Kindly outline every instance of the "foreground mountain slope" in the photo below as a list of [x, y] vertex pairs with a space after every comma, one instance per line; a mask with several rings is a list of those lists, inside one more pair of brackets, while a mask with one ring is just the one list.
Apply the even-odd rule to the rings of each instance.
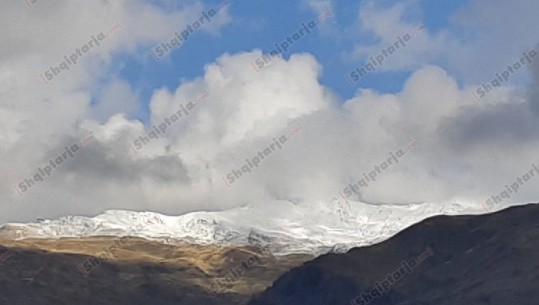
[[312, 257], [308, 255], [291, 255], [275, 257], [266, 248], [249, 246], [245, 247], [228, 247], [208, 245], [169, 245], [140, 238], [124, 238], [120, 243], [118, 238], [103, 237], [73, 239], [48, 239], [0, 240], [0, 305], [85, 305], [92, 304], [115, 305], [125, 304], [136, 305], [156, 304], [163, 305], [181, 304], [190, 305], [221, 304], [226, 305], [245, 304], [251, 296], [262, 291], [274, 281], [278, 276]]
[[[294, 269], [280, 277], [273, 285], [260, 296], [251, 301], [248, 305], [299, 305], [394, 304], [409, 305], [500, 304], [527, 305], [538, 304], [539, 298], [539, 205], [527, 205], [510, 208], [493, 214], [477, 216], [439, 216], [428, 219], [401, 232], [385, 242], [371, 246], [353, 249], [344, 254], [327, 254]], [[418, 258], [423, 253], [427, 253], [415, 261], [416, 265], [407, 269], [402, 263], [411, 265], [411, 259]]]

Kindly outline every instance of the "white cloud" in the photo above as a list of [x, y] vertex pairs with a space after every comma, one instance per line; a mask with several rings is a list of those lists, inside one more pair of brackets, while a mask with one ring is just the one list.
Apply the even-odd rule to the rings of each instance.
[[333, 11], [333, 4], [331, 0], [302, 0], [302, 4], [307, 7], [313, 11], [318, 15], [320, 15], [324, 13], [328, 10]]
[[[449, 200], [458, 196], [479, 201], [499, 192], [515, 177], [538, 161], [533, 153], [538, 149], [537, 118], [532, 110], [537, 104], [536, 90], [498, 90], [479, 102], [470, 99], [473, 86], [460, 87], [455, 79], [438, 66], [422, 66], [408, 79], [402, 91], [395, 94], [383, 94], [370, 90], [362, 90], [349, 100], [341, 101], [318, 81], [323, 69], [310, 54], [293, 54], [289, 60], [274, 59], [271, 65], [257, 72], [250, 63], [261, 56], [260, 51], [224, 55], [206, 66], [202, 77], [182, 82], [175, 90], [161, 89], [155, 91], [150, 101], [150, 122], [147, 127], [131, 116], [139, 112], [139, 96], [124, 80], [113, 77], [103, 87], [99, 84], [110, 66], [110, 55], [121, 50], [136, 52], [139, 46], [150, 46], [166, 36], [161, 32], [172, 25], [176, 29], [198, 10], [197, 4], [170, 12], [138, 2], [103, 2], [76, 5], [61, 2], [54, 4], [43, 3], [30, 11], [5, 3], [0, 5], [1, 12], [20, 13], [25, 24], [10, 17], [15, 26], [3, 39], [5, 47], [0, 51], [0, 125], [1, 155], [0, 221], [17, 220], [22, 221], [65, 214], [95, 214], [107, 209], [147, 209], [176, 214], [199, 209], [213, 210], [276, 199], [300, 200], [304, 204], [328, 201], [350, 183], [355, 183], [394, 152], [417, 138], [420, 144], [381, 174], [361, 195], [359, 199], [380, 203], [399, 203]], [[38, 80], [42, 69], [80, 44], [79, 38], [93, 34], [110, 21], [122, 24], [121, 31], [83, 62], [46, 86]], [[19, 196], [12, 187], [65, 151], [65, 147], [80, 142], [91, 130], [95, 138], [55, 170], [52, 175]], [[284, 134], [297, 127], [299, 122], [302, 130], [260, 162], [260, 166], [227, 186], [226, 177], [233, 169], [238, 169]], [[132, 142], [147, 134], [205, 91], [209, 96], [168, 127], [166, 132], [133, 153]], [[388, 24], [366, 21], [372, 29], [389, 40], [400, 11], [388, 12]], [[531, 183], [505, 203], [532, 200], [539, 195]], [[40, 25], [54, 24], [53, 19], [70, 26], [56, 26], [53, 34], [43, 35]], [[420, 65], [416, 51], [411, 48], [408, 55], [408, 65]], [[443, 37], [429, 36], [429, 40], [443, 46]], [[104, 17], [95, 22], [94, 14]]]
[[[403, 3], [388, 7], [380, 8], [373, 2], [365, 2], [359, 9], [359, 31], [374, 36], [375, 42], [371, 43], [360, 42], [356, 44], [353, 51], [349, 56], [354, 60], [364, 62], [369, 62], [371, 57], [381, 54], [385, 57], [383, 64], [376, 67], [376, 71], [386, 71], [401, 70], [412, 71], [426, 64], [439, 62], [454, 50], [459, 48], [460, 44], [453, 34], [446, 30], [433, 33], [425, 26], [422, 20], [408, 20], [404, 18], [406, 12], [410, 10], [413, 5]], [[398, 47], [395, 53], [388, 55], [381, 53], [396, 44]], [[413, 37], [408, 41], [403, 41], [405, 34]]]
[[[251, 202], [265, 202], [269, 199], [302, 199], [305, 203], [329, 200], [350, 183], [355, 183], [394, 152], [417, 138], [420, 144], [384, 173], [360, 195], [365, 201], [399, 203], [429, 201], [445, 201], [457, 196], [483, 200], [504, 185], [509, 178], [535, 161], [530, 151], [538, 147], [537, 137], [530, 134], [513, 143], [498, 139], [481, 130], [489, 130], [499, 124], [499, 113], [510, 111], [514, 113], [514, 120], [525, 124], [526, 129], [537, 127], [534, 118], [521, 112], [523, 104], [471, 103], [465, 99], [470, 90], [460, 90], [454, 79], [437, 67], [425, 67], [412, 76], [401, 93], [389, 95], [366, 90], [341, 105], [318, 81], [320, 67], [311, 55], [293, 55], [288, 61], [280, 60], [258, 73], [249, 64], [261, 55], [259, 51], [234, 55], [225, 55], [206, 67], [204, 76], [179, 86], [175, 92], [157, 91], [151, 100], [152, 118], [151, 125], [157, 125], [203, 92], [208, 92], [208, 98], [172, 126], [160, 140], [152, 140], [135, 154], [128, 149], [132, 141], [146, 134], [141, 123], [118, 115], [103, 124], [90, 119], [81, 124], [81, 129], [94, 130], [96, 141], [85, 146], [77, 157], [40, 185], [32, 188], [19, 199], [13, 192], [4, 195], [19, 206], [33, 206], [38, 203], [55, 209], [33, 211], [55, 216], [57, 212], [96, 213], [107, 208], [152, 209], [169, 213], [178, 213], [199, 209], [219, 209]], [[297, 126], [296, 121], [304, 128], [281, 149], [274, 152], [250, 173], [227, 186], [223, 178], [234, 169], [238, 169], [277, 138]], [[513, 200], [530, 200], [535, 194], [532, 187], [525, 189]], [[73, 138], [59, 141], [50, 152], [61, 150], [64, 144], [77, 140]], [[501, 161], [517, 154], [519, 159], [510, 163]], [[23, 172], [28, 173], [33, 168], [27, 165]]]
[[[2, 147], [0, 151], [2, 168], [0, 197], [4, 203], [1, 213], [5, 219], [17, 217], [33, 219], [34, 215], [87, 210], [80, 206], [76, 194], [66, 191], [75, 180], [90, 184], [78, 173], [64, 176], [65, 182], [59, 177], [50, 177], [50, 188], [44, 187], [21, 202], [33, 204], [19, 205], [12, 185], [19, 179], [33, 175], [35, 170], [51, 157], [62, 153], [65, 145], [76, 143], [90, 131], [82, 126], [85, 120], [92, 119], [107, 120], [107, 116], [119, 111], [132, 115], [140, 112], [137, 94], [123, 81], [107, 75], [113, 53], [128, 52], [141, 58], [148, 56], [147, 52], [139, 54], [142, 45], [144, 50], [168, 37], [169, 33], [182, 28], [199, 15], [203, 8], [200, 2], [194, 1], [178, 10], [168, 10], [150, 5], [143, 1], [61, 1], [38, 1], [32, 8], [28, 8], [24, 1], [9, 1], [0, 3], [0, 26], [7, 30], [0, 33], [0, 38], [3, 42], [0, 48], [0, 91], [1, 95], [0, 114]], [[105, 38], [99, 46], [94, 45], [77, 63], [64, 70], [45, 86], [40, 75], [53, 66], [57, 66], [69, 56], [81, 48], [100, 33], [109, 30], [118, 23], [121, 27]], [[228, 14], [225, 10], [204, 30], [213, 32], [229, 20]], [[86, 204], [91, 208], [94, 200], [109, 200], [88, 195]], [[98, 83], [106, 77], [112, 81], [102, 86]], [[100, 86], [102, 90], [101, 95], [95, 94]], [[97, 107], [92, 106], [92, 101], [97, 102]], [[56, 188], [53, 180], [58, 178]], [[87, 191], [96, 191], [89, 186]], [[35, 207], [36, 203], [41, 204], [41, 208]], [[40, 197], [41, 192], [47, 196]]]
[[[449, 27], [433, 30], [428, 27], [409, 42], [405, 48], [401, 48], [385, 60], [383, 65], [376, 67], [376, 71], [393, 71], [397, 70], [412, 71], [426, 64], [434, 64], [442, 66], [466, 83], [480, 83], [490, 81], [496, 73], [504, 70], [506, 66], [519, 60], [523, 52], [533, 49], [538, 42], [534, 36], [530, 34], [530, 30], [539, 26], [535, 13], [539, 8], [539, 2], [532, 0], [522, 0], [510, 2], [499, 0], [474, 0], [458, 9], [454, 15], [449, 17]], [[394, 43], [405, 34], [414, 32], [423, 21], [421, 17], [431, 12], [422, 11], [422, 1], [409, 1], [384, 7], [373, 1], [367, 1], [362, 4], [359, 11], [356, 31], [373, 36], [375, 42], [365, 42], [366, 36], [362, 36], [361, 41], [355, 43], [353, 51], [345, 56], [345, 61], [360, 62], [368, 62], [370, 57], [376, 55]], [[527, 75], [523, 73], [511, 79], [510, 84], [522, 84]]]

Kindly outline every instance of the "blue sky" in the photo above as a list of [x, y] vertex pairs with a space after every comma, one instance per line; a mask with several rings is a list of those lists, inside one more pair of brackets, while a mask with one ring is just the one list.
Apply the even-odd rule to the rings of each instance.
[[[212, 62], [225, 53], [232, 54], [260, 49], [265, 53], [269, 53], [275, 43], [281, 42], [286, 36], [300, 28], [302, 23], [316, 18], [318, 14], [304, 1], [272, 1], [255, 0], [251, 1], [233, 1], [228, 8], [232, 18], [230, 23], [222, 27], [216, 35], [201, 31], [195, 32], [187, 42], [180, 48], [175, 49], [161, 61], [156, 61], [150, 56], [149, 49], [154, 46], [148, 46], [147, 59], [142, 61], [124, 54], [117, 54], [115, 60], [121, 63], [120, 75], [139, 91], [141, 100], [148, 101], [155, 89], [163, 87], [173, 90], [183, 80], [190, 80], [203, 75], [205, 65]], [[351, 85], [345, 80], [345, 74], [356, 66], [365, 64], [368, 59], [364, 57], [352, 59], [348, 56], [357, 44], [376, 42], [379, 38], [371, 32], [360, 27], [358, 20], [361, 6], [365, 1], [334, 1], [330, 6], [335, 16], [330, 18], [312, 34], [305, 37], [291, 47], [290, 51], [283, 55], [287, 60], [291, 54], [306, 52], [313, 54], [324, 69], [320, 81], [343, 99], [351, 98], [359, 88], [369, 88], [384, 93], [393, 93], [401, 90], [404, 83], [412, 71], [408, 69], [370, 73], [358, 83]], [[422, 22], [433, 33], [452, 27], [451, 18], [455, 11], [467, 4], [467, 0], [446, 1], [441, 0], [415, 1], [419, 4], [407, 11], [403, 17], [407, 22], [419, 24]], [[380, 9], [389, 8], [402, 1], [376, 1], [376, 7]], [[221, 1], [204, 1], [206, 8], [216, 7]], [[200, 15], [192, 16], [195, 21]], [[395, 37], [401, 34], [395, 32]]]

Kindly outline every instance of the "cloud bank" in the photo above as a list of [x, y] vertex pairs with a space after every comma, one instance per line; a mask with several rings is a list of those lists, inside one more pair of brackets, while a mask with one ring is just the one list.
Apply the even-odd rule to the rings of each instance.
[[[301, 204], [329, 202], [351, 184], [357, 185], [356, 190], [347, 195], [348, 199], [380, 204], [463, 201], [477, 205], [498, 194], [538, 162], [538, 102], [539, 64], [529, 66], [533, 83], [528, 86], [501, 87], [479, 101], [473, 99], [474, 81], [461, 84], [441, 66], [417, 61], [420, 46], [404, 50], [410, 53], [406, 62], [417, 67], [399, 93], [386, 94], [367, 89], [358, 90], [353, 98], [342, 100], [319, 81], [324, 69], [315, 57], [307, 53], [291, 55], [289, 59], [274, 58], [271, 65], [258, 72], [250, 63], [264, 55], [258, 50], [223, 55], [206, 65], [200, 77], [183, 81], [173, 90], [163, 88], [155, 91], [149, 101], [150, 120], [146, 123], [134, 118], [143, 108], [135, 89], [118, 76], [108, 76], [113, 55], [122, 52], [144, 60], [140, 47], [150, 48], [169, 37], [170, 29], [179, 29], [188, 24], [188, 15], [197, 16], [204, 6], [196, 2], [174, 11], [137, 1], [77, 3], [59, 1], [52, 3], [38, 3], [31, 9], [14, 2], [0, 4], [4, 31], [0, 53], [0, 140], [1, 188], [0, 222], [30, 220], [67, 214], [95, 214], [109, 209], [152, 210], [172, 215], [198, 210], [220, 210], [248, 204], [265, 204], [274, 200], [288, 200]], [[80, 46], [96, 33], [117, 23], [123, 27], [50, 84], [41, 83], [40, 73]], [[499, 205], [537, 200], [538, 193], [531, 180]], [[392, 165], [382, 165], [392, 154], [416, 140], [418, 144]], [[378, 166], [382, 167], [364, 189], [358, 182]], [[230, 18], [225, 14], [210, 25], [216, 31]], [[133, 150], [133, 144], [142, 137], [152, 140]], [[241, 171], [241, 179], [226, 179], [234, 170]], [[193, 104], [202, 95], [206, 96], [202, 102]], [[252, 165], [255, 155], [259, 158], [257, 166]]]

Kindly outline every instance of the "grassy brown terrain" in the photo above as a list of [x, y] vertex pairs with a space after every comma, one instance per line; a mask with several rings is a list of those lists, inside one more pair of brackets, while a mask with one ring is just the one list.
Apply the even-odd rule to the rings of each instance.
[[[0, 240], [0, 304], [40, 305], [117, 304], [245, 304], [250, 297], [261, 292], [282, 274], [292, 268], [312, 258], [308, 255], [292, 255], [275, 257], [261, 248], [247, 246], [243, 247], [226, 247], [211, 245], [168, 245], [139, 238], [131, 238], [118, 242], [119, 238], [103, 237], [78, 239], [73, 238], [49, 239]], [[96, 265], [89, 273], [81, 272], [80, 266], [91, 258]]]

